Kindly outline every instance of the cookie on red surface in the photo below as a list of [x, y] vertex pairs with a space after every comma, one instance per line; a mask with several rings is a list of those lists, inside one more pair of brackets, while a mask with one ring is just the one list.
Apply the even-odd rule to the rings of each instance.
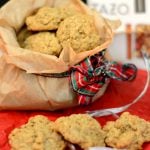
[[120, 118], [115, 121], [111, 121], [106, 124], [103, 129], [106, 133], [105, 143], [109, 146], [112, 147], [120, 149], [137, 150], [143, 149], [142, 148], [142, 146], [144, 142], [150, 142], [150, 123], [142, 119], [127, 112], [124, 112], [120, 117]]
[[59, 133], [63, 135], [64, 139], [74, 144], [76, 144], [80, 146], [81, 148], [85, 149], [89, 147], [100, 146], [105, 146], [104, 140], [105, 136], [105, 133], [101, 128], [100, 124], [93, 118], [88, 115], [84, 114], [73, 114], [73, 115], [66, 117], [62, 117], [58, 118], [55, 122], [55, 130], [59, 132]]
[[10, 134], [9, 137], [9, 143], [11, 147], [12, 150], [49, 150], [47, 149], [56, 150], [64, 150], [66, 146], [66, 144], [61, 135], [57, 133], [53, 130], [53, 126], [54, 126], [53, 122], [49, 121], [46, 117], [38, 115], [30, 119], [27, 124], [24, 125], [19, 128], [14, 129]]

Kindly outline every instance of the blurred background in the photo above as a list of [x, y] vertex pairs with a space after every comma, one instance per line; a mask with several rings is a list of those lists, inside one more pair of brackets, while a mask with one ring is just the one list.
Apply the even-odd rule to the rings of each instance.
[[150, 57], [150, 0], [129, 0], [131, 1], [125, 0], [86, 0], [86, 2], [90, 7], [95, 9], [103, 14], [103, 16], [107, 17], [111, 19], [120, 19], [122, 23], [122, 24], [116, 32], [113, 42], [109, 48], [109, 50], [112, 56], [115, 60], [118, 60], [124, 62], [130, 62], [134, 63], [140, 68], [145, 68], [141, 53], [141, 50], [146, 51], [149, 55]]
[[[108, 49], [113, 58], [118, 61], [125, 62], [131, 62], [137, 65], [138, 68], [146, 69], [142, 58], [141, 51], [142, 50], [146, 51], [149, 55], [150, 57], [150, 4], [150, 0], [129, 0], [131, 1], [125, 0], [82, 0], [90, 7], [95, 9], [107, 18], [112, 19], [120, 19], [122, 23], [122, 24], [116, 32], [114, 39], [112, 43]], [[0, 0], [0, 6], [1, 6], [9, 0]]]

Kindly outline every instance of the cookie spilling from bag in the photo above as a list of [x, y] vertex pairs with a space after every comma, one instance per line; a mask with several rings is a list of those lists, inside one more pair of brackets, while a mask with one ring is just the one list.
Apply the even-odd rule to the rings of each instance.
[[54, 123], [46, 118], [46, 117], [39, 115], [32, 118], [30, 118], [27, 124], [23, 125], [19, 128], [14, 129], [9, 136], [9, 143], [11, 147], [12, 150], [49, 150], [47, 149], [56, 150], [61, 150], [65, 149], [66, 145], [66, 143], [63, 139], [61, 135], [54, 131]]
[[104, 140], [105, 138], [105, 133], [102, 129], [99, 123], [93, 118], [88, 115], [80, 114], [77, 115], [76, 114], [66, 117], [62, 117], [58, 118], [55, 122], [55, 130], [61, 134], [64, 138], [65, 139], [70, 142], [74, 144], [80, 145], [79, 146], [83, 149], [88, 149], [89, 147], [102, 146], [102, 147], [105, 146]]
[[125, 112], [115, 121], [110, 121], [105, 125], [103, 129], [106, 133], [105, 143], [109, 146], [114, 148], [132, 150], [138, 150], [142, 149], [142, 147], [143, 143], [148, 142], [150, 142], [150, 122], [146, 121], [145, 120], [138, 117], [127, 112]]
[[9, 143], [12, 150], [20, 150], [24, 149], [24, 150], [28, 149], [35, 150], [37, 149], [42, 150], [46, 150], [50, 149], [55, 150], [63, 150], [68, 149], [68, 143], [71, 143], [77, 145], [84, 150], [86, 150], [90, 147], [102, 147], [107, 146], [120, 149], [121, 148], [131, 150], [140, 150], [144, 142], [150, 142], [150, 123], [136, 116], [132, 115], [125, 111], [120, 117], [120, 118], [113, 122], [109, 122], [102, 128], [99, 122], [90, 116], [85, 114], [74, 114], [70, 116], [62, 117], [58, 118], [55, 122], [49, 120], [45, 117], [40, 115], [30, 118], [27, 124], [15, 129], [10, 133], [9, 138]]
[[30, 119], [29, 119], [28, 123], [24, 125], [19, 128], [14, 129], [10, 134], [9, 137], [9, 143], [11, 147], [12, 150], [18, 150], [25, 149], [38, 150], [36, 149], [43, 150], [65, 150], [66, 147], [67, 149], [67, 142], [73, 143], [74, 144], [78, 144], [81, 148], [85, 149], [92, 146], [105, 146], [104, 140], [105, 136], [105, 132], [103, 131], [102, 130], [100, 124], [94, 119], [88, 115], [80, 114], [76, 114], [78, 115], [72, 115], [68, 117], [62, 117], [58, 118], [55, 122], [49, 121], [46, 117], [42, 116], [36, 116]]
[[63, 47], [68, 45], [71, 46], [76, 53], [93, 49], [101, 44], [101, 39], [99, 34], [94, 24], [94, 20], [92, 16], [85, 14], [80, 13], [74, 10], [65, 8], [54, 8], [46, 6], [40, 8], [32, 15], [27, 17], [25, 21], [25, 25], [21, 28], [17, 35], [18, 41], [21, 47], [33, 51], [51, 55], [59, 56], [63, 48]]

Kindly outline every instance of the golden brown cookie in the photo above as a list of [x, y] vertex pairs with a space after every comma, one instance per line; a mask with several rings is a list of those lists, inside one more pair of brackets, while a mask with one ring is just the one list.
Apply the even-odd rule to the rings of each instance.
[[65, 8], [53, 8], [46, 6], [41, 8], [40, 8], [35, 15], [27, 17], [26, 20], [26, 24], [28, 28], [28, 30], [37, 31], [54, 30], [56, 30], [61, 22], [62, 21], [66, 18], [70, 16], [74, 15], [75, 11], [70, 10]]
[[78, 144], [81, 148], [85, 149], [92, 146], [105, 146], [104, 140], [105, 136], [104, 130], [103, 132], [100, 125], [95, 119], [94, 119], [88, 115], [84, 114], [75, 114], [68, 117], [62, 117], [58, 118], [55, 122], [55, 130], [62, 134], [65, 139], [70, 142], [74, 144]]
[[105, 125], [103, 129], [107, 134], [106, 139], [105, 137], [105, 142], [108, 146], [120, 149], [123, 148], [130, 150], [138, 150], [142, 149], [142, 144], [145, 142], [150, 142], [150, 123], [142, 119], [127, 112], [126, 112], [122, 114], [119, 119], [117, 119], [114, 123], [113, 121], [109, 122]]
[[28, 29], [24, 27], [24, 28], [21, 29], [17, 35], [17, 39], [21, 47], [24, 47], [24, 42], [26, 39], [27, 38], [32, 35], [32, 32], [27, 30]]
[[76, 52], [80, 52], [94, 49], [95, 48], [100, 45], [100, 36], [98, 33], [94, 24], [93, 18], [91, 16], [78, 14], [67, 18], [62, 22], [61, 23], [57, 31], [57, 36], [61, 44], [65, 46], [66, 45], [70, 45]]
[[40, 32], [38, 33], [37, 33], [28, 37], [25, 41], [24, 44], [24, 48], [34, 51], [43, 53], [45, 54], [54, 55], [58, 56], [60, 54], [61, 50], [61, 46], [58, 41], [58, 40], [55, 35], [54, 33], [46, 32]]
[[53, 122], [49, 121], [46, 117], [38, 115], [30, 119], [28, 123], [24, 125], [19, 128], [14, 129], [10, 134], [9, 137], [9, 143], [11, 147], [11, 150], [64, 150], [66, 146], [66, 144], [62, 138], [62, 136], [57, 133], [53, 130]]
[[77, 15], [81, 14], [79, 13], [81, 12], [78, 12], [75, 10], [68, 8], [59, 8], [60, 14], [62, 18], [61, 22], [65, 20], [63, 19], [65, 19], [72, 16]]

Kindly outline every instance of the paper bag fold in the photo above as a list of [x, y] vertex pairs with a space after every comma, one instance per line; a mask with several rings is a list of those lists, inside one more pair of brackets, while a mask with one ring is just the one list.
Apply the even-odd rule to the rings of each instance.
[[[78, 63], [87, 57], [95, 54], [108, 47], [112, 40], [113, 36], [113, 31], [118, 25], [118, 21], [112, 22], [104, 18], [96, 12], [89, 9], [85, 4], [78, 0], [10, 0], [5, 6], [0, 9], [0, 50], [3, 54], [0, 58], [0, 109], [21, 109], [36, 110], [34, 109], [43, 110], [52, 110], [64, 108], [73, 106], [77, 105], [76, 94], [72, 89], [70, 85], [69, 77], [59, 78], [53, 78], [41, 76], [38, 74], [45, 73], [59, 73], [67, 71], [70, 67]], [[21, 48], [18, 43], [16, 35], [21, 28], [24, 24], [26, 17], [30, 15], [39, 8], [46, 5], [52, 7], [69, 7], [78, 11], [84, 14], [92, 15], [94, 20], [94, 25], [95, 25], [100, 36], [103, 39], [101, 45], [92, 50], [87, 51], [83, 52], [77, 54], [71, 47], [64, 47], [59, 57], [53, 56], [31, 51], [30, 50]], [[103, 94], [107, 86], [107, 83], [98, 93], [93, 99], [94, 100]]]

